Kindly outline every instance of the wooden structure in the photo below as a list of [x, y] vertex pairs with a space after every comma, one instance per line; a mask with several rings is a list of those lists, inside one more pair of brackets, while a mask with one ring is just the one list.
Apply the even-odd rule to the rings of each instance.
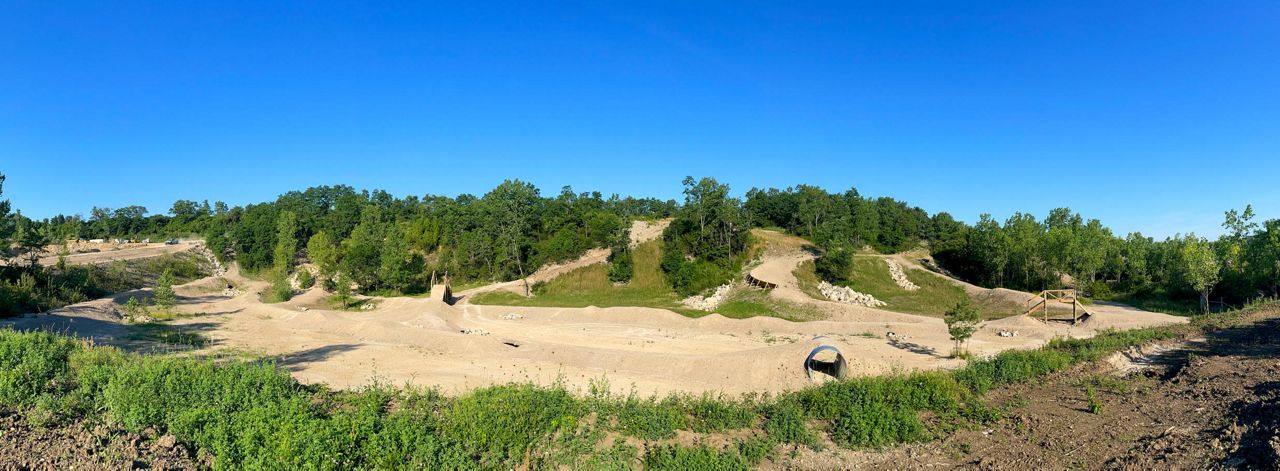
[[745, 276], [745, 281], [750, 285], [758, 288], [767, 289], [773, 289], [777, 287], [777, 284], [764, 281], [758, 279], [754, 277], [749, 273]]
[[[1092, 314], [1079, 302], [1077, 289], [1060, 289], [1058, 290], [1044, 290], [1035, 298], [1028, 300], [1028, 308], [1023, 315], [1033, 315], [1037, 309], [1041, 311], [1041, 319], [1046, 322], [1053, 321], [1069, 321], [1073, 324], [1085, 319]], [[1070, 318], [1065, 318], [1058, 314], [1050, 314], [1050, 304], [1071, 305]]]
[[438, 283], [436, 273], [433, 271], [431, 282], [430, 299], [443, 302], [447, 304], [453, 304], [454, 300], [451, 289], [451, 285], [450, 278], [447, 272], [444, 274], [442, 282]]

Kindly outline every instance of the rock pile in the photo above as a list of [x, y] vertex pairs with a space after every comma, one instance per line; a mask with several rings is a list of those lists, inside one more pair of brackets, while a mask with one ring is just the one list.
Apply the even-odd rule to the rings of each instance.
[[212, 276], [217, 277], [222, 277], [227, 273], [225, 268], [211, 251], [206, 248], [204, 244], [197, 244], [192, 250], [198, 254], [205, 258], [211, 268]]
[[893, 260], [886, 259], [890, 274], [895, 283], [902, 288], [909, 291], [919, 290], [919, 286], [916, 285], [909, 280], [900, 266]]
[[855, 291], [847, 287], [832, 285], [824, 280], [819, 285], [819, 289], [822, 294], [832, 301], [868, 307], [880, 307], [888, 304], [873, 297], [873, 296]]
[[692, 296], [683, 300], [682, 303], [685, 307], [706, 311], [711, 311], [718, 307], [728, 296], [734, 287], [734, 283], [730, 283], [717, 287], [712, 294], [706, 297]]

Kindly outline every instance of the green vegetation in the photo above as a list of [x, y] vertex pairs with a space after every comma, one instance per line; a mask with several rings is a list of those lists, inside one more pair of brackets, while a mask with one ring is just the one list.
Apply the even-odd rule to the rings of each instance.
[[94, 265], [69, 265], [62, 269], [39, 267], [0, 267], [0, 318], [23, 313], [42, 312], [71, 304], [99, 298], [112, 294], [156, 285], [162, 274], [170, 273], [170, 285], [184, 283], [206, 275], [208, 270], [201, 265], [202, 261], [199, 256], [192, 253], [179, 253], [143, 259], [130, 260]]
[[662, 249], [660, 241], [650, 241], [638, 245], [631, 250], [633, 265], [633, 277], [626, 285], [615, 285], [609, 278], [610, 267], [605, 264], [597, 264], [577, 269], [559, 276], [549, 282], [537, 284], [532, 287], [534, 296], [528, 297], [505, 291], [497, 291], [479, 294], [472, 299], [472, 303], [527, 306], [564, 307], [602, 307], [633, 306], [663, 308], [689, 314], [694, 312], [681, 308], [680, 299], [667, 283], [659, 264]]
[[172, 286], [174, 281], [174, 277], [170, 271], [165, 270], [157, 280], [156, 286], [153, 291], [153, 299], [155, 306], [164, 311], [171, 311], [177, 303], [177, 297]]
[[793, 321], [808, 321], [824, 319], [826, 316], [818, 308], [811, 305], [793, 303], [771, 297], [767, 291], [755, 289], [743, 289], [731, 295], [718, 306], [715, 312], [726, 317], [739, 319], [760, 316], [776, 317]]
[[[855, 256], [852, 260], [849, 274], [844, 277], [848, 280], [839, 284], [872, 296], [887, 303], [882, 309], [899, 312], [937, 317], [943, 317], [947, 310], [965, 300], [971, 301], [985, 319], [1001, 318], [1022, 313], [1020, 305], [995, 299], [975, 298], [968, 295], [962, 287], [940, 276], [917, 269], [904, 268], [904, 272], [909, 280], [921, 288], [913, 291], [904, 290], [894, 282], [883, 259], [876, 256]], [[800, 289], [814, 299], [825, 299], [817, 287], [820, 280], [815, 271], [815, 262], [803, 262], [793, 273], [797, 278]]]
[[[1207, 312], [1213, 305], [1240, 305], [1260, 296], [1280, 297], [1280, 267], [1273, 262], [1280, 257], [1280, 218], [1256, 224], [1252, 208], [1227, 211], [1223, 226], [1228, 232], [1214, 242], [1188, 233], [1157, 242], [1136, 232], [1120, 238], [1096, 219], [1087, 220], [1067, 208], [1054, 208], [1042, 222], [1027, 213], [1015, 213], [1002, 223], [985, 214], [971, 227], [942, 212], [930, 216], [923, 210], [889, 198], [865, 199], [854, 189], [835, 195], [817, 187], [800, 185], [789, 189], [749, 190], [745, 206], [753, 227], [779, 227], [810, 240], [829, 254], [836, 254], [832, 249], [870, 246], [884, 253], [910, 250], [924, 241], [938, 262], [950, 272], [977, 285], [1035, 291], [1073, 285], [1098, 298], [1146, 302], [1148, 306], [1178, 306], [1198, 298], [1200, 312]], [[840, 271], [823, 268], [818, 273], [837, 281]]]
[[827, 282], [833, 284], [842, 284], [849, 281], [853, 262], [853, 257], [851, 252], [842, 248], [837, 248], [825, 252], [818, 258], [814, 262], [814, 269], [818, 277]]
[[[660, 266], [661, 241], [651, 241], [640, 244], [628, 253], [633, 253], [634, 275], [631, 281], [623, 286], [609, 280], [610, 267], [604, 264], [587, 266], [559, 276], [549, 282], [533, 285], [534, 296], [526, 297], [507, 291], [496, 291], [478, 294], [471, 300], [474, 304], [556, 307], [615, 307], [630, 306], [649, 307], [672, 310], [690, 317], [701, 317], [709, 313], [682, 307], [680, 298], [666, 282]], [[814, 320], [823, 317], [816, 308], [773, 299], [764, 291], [746, 289], [731, 295], [715, 311], [729, 318], [745, 318], [759, 316], [777, 317], [795, 321]]]
[[[1105, 333], [1089, 340], [1054, 340], [1039, 350], [1005, 352], [954, 371], [913, 372], [844, 380], [772, 397], [749, 395], [738, 399], [716, 396], [618, 397], [607, 393], [607, 384], [594, 384], [586, 397], [578, 397], [558, 386], [544, 387], [522, 384], [487, 387], [451, 399], [431, 390], [372, 387], [350, 393], [303, 386], [271, 362], [125, 354], [112, 348], [90, 347], [74, 339], [49, 333], [0, 331], [0, 404], [47, 422], [87, 416], [137, 431], [152, 426], [213, 457], [215, 469], [271, 467], [302, 468], [430, 468], [434, 469], [555, 468], [629, 469], [644, 466], [660, 469], [745, 469], [783, 451], [784, 442], [821, 448], [829, 442], [842, 447], [864, 448], [931, 439], [959, 428], [987, 424], [1000, 418], [1000, 408], [987, 405], [982, 396], [995, 387], [1023, 382], [1145, 342], [1199, 334], [1197, 330], [1226, 324], [1222, 316], [1197, 318], [1194, 324]], [[676, 437], [681, 431], [707, 439], [690, 446]], [[644, 451], [622, 439], [628, 437], [645, 442]]]
[[[180, 234], [199, 234], [218, 257], [225, 259], [233, 254], [243, 270], [250, 273], [279, 268], [282, 260], [292, 269], [294, 256], [303, 253], [317, 265], [326, 285], [341, 271], [347, 274], [360, 292], [415, 294], [427, 291], [432, 272], [448, 272], [457, 283], [517, 279], [545, 264], [571, 260], [593, 247], [612, 247], [633, 218], [670, 216], [676, 208], [675, 201], [612, 197], [607, 199], [598, 192], [576, 194], [567, 186], [555, 197], [544, 197], [529, 183], [513, 180], [504, 182], [482, 197], [463, 195], [453, 198], [434, 196], [397, 198], [383, 191], [358, 191], [348, 186], [324, 186], [286, 193], [272, 202], [235, 207], [182, 200], [175, 202], [168, 215], [147, 215], [147, 209], [136, 205], [116, 210], [94, 208], [89, 219], [61, 215], [41, 221], [0, 216], [2, 223], [19, 222], [24, 240], [90, 238], [158, 239]], [[266, 277], [276, 285], [270, 299], [287, 299], [283, 276]], [[11, 233], [0, 224], [0, 239]]]
[[981, 314], [971, 301], [966, 297], [944, 313], [944, 319], [951, 339], [955, 344], [953, 356], [967, 356], [964, 347], [969, 338], [977, 331], [981, 323]]
[[664, 245], [661, 266], [672, 288], [681, 296], [690, 296], [723, 285], [736, 277], [747, 258], [750, 238], [748, 221], [740, 200], [729, 197], [729, 187], [711, 178], [696, 180], [687, 176], [684, 182], [685, 202], [663, 234]]

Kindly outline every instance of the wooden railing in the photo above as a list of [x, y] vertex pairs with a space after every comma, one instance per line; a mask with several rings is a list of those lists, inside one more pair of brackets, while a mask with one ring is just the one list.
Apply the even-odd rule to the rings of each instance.
[[[1073, 289], [1061, 289], [1057, 290], [1044, 290], [1036, 297], [1027, 301], [1028, 308], [1023, 315], [1030, 315], [1040, 308], [1042, 320], [1046, 322], [1053, 320], [1068, 320], [1074, 324], [1091, 315], [1078, 298], [1078, 292]], [[1049, 304], [1051, 303], [1071, 305], [1071, 317], [1067, 319], [1050, 318]]]

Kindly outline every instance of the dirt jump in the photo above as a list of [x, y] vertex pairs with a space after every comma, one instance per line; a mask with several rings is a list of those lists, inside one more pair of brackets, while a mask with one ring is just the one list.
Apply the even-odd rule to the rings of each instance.
[[[839, 351], [841, 374], [856, 376], [917, 369], [956, 367], [964, 362], [947, 356], [952, 345], [942, 319], [813, 299], [799, 290], [791, 271], [812, 255], [772, 248], [751, 274], [778, 284], [770, 295], [819, 306], [829, 315], [823, 320], [795, 322], [769, 317], [731, 319], [715, 314], [693, 319], [668, 310], [636, 307], [592, 308], [511, 307], [469, 304], [466, 299], [475, 293], [498, 289], [521, 289], [524, 282], [501, 283], [451, 294], [458, 302], [451, 304], [440, 298], [395, 297], [374, 299], [372, 310], [334, 311], [321, 302], [326, 294], [314, 288], [285, 303], [264, 304], [259, 296], [268, 283], [243, 277], [232, 265], [222, 278], [210, 277], [177, 287], [181, 317], [171, 323], [174, 327], [198, 332], [208, 339], [198, 354], [230, 350], [274, 357], [301, 381], [351, 389], [375, 382], [436, 387], [448, 395], [506, 382], [558, 383], [583, 392], [594, 383], [621, 394], [782, 392], [829, 380], [829, 375], [811, 374], [807, 357], [820, 346]], [[1088, 337], [1106, 328], [1128, 328], [1181, 322], [1185, 319], [1121, 306], [1095, 306], [1095, 314], [1079, 324], [1047, 323], [1023, 315], [987, 322], [969, 343], [969, 350], [978, 355], [991, 355], [1007, 349], [1037, 347], [1057, 336]], [[118, 344], [131, 327], [118, 324], [117, 303], [109, 299], [78, 304], [46, 314], [7, 322], [18, 328], [48, 328]], [[596, 250], [575, 261], [539, 270], [530, 280], [549, 279], [578, 267], [603, 262], [608, 252]], [[645, 224], [632, 240], [659, 237], [661, 229]], [[1001, 337], [1000, 331], [1019, 331], [1016, 337]], [[228, 282], [239, 289], [226, 290]]]

